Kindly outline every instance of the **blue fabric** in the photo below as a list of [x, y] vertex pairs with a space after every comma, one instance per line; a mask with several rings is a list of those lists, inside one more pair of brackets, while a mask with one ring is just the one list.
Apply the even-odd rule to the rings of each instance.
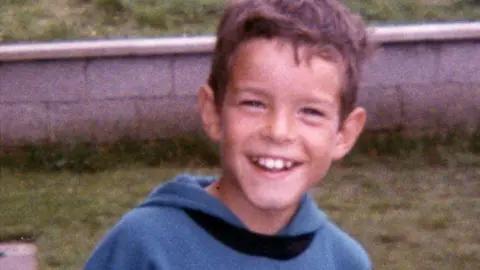
[[279, 235], [293, 236], [310, 232], [316, 232], [315, 238], [308, 249], [295, 258], [283, 261], [262, 257], [247, 255], [234, 250], [217, 241], [194, 222], [182, 209], [198, 210], [226, 221], [235, 226], [245, 228], [242, 222], [218, 200], [208, 194], [204, 188], [213, 182], [214, 178], [181, 175], [173, 180], [156, 188], [140, 206], [127, 213], [110, 231], [97, 247], [85, 265], [85, 270], [102, 269], [130, 270], [157, 269], [168, 270], [213, 269], [217, 270], [226, 269], [319, 269], [364, 270], [371, 269], [370, 259], [361, 245], [329, 221], [325, 214], [319, 210], [314, 201], [309, 195], [304, 196], [299, 209], [291, 221], [280, 231]]

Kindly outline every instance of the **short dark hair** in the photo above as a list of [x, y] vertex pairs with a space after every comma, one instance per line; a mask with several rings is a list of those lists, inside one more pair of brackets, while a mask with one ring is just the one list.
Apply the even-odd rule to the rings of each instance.
[[332, 61], [341, 63], [345, 71], [341, 96], [341, 107], [340, 116], [342, 120], [354, 109], [357, 101], [357, 93], [361, 68], [370, 51], [371, 46], [368, 40], [365, 24], [361, 17], [352, 13], [341, 3], [336, 0], [234, 0], [227, 3], [217, 31], [217, 37], [208, 84], [213, 90], [217, 109], [221, 108], [230, 76], [236, 52], [239, 46], [254, 38], [280, 39], [294, 45], [295, 59], [299, 64], [298, 47], [305, 46], [312, 48], [310, 57], [319, 55]]

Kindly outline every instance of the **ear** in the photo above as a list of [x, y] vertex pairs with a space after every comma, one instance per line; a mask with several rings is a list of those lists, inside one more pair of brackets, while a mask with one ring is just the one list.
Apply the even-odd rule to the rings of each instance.
[[204, 130], [209, 138], [216, 142], [220, 141], [219, 140], [221, 135], [220, 116], [216, 109], [215, 101], [213, 91], [209, 85], [205, 85], [200, 88], [198, 92], [198, 96], [199, 108], [202, 120]]
[[344, 121], [337, 135], [337, 138], [334, 155], [334, 159], [338, 160], [342, 158], [352, 149], [356, 142], [364, 127], [366, 120], [366, 112], [362, 107], [358, 107], [354, 109]]

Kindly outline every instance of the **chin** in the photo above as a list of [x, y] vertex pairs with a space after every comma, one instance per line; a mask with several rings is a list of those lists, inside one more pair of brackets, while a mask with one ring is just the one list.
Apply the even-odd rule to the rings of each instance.
[[296, 208], [299, 202], [298, 196], [293, 196], [293, 194], [288, 194], [285, 196], [281, 196], [281, 194], [267, 194], [260, 192], [256, 194], [246, 195], [251, 204], [260, 210], [265, 211], [287, 211], [294, 207]]

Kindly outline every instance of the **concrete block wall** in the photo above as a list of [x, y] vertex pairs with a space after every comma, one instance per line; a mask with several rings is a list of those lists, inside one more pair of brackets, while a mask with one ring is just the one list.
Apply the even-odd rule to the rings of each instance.
[[412, 130], [433, 129], [446, 130], [460, 127], [470, 129], [480, 125], [480, 39], [460, 42], [451, 41], [443, 42], [385, 44], [367, 65], [363, 77], [359, 94], [360, 104], [364, 105], [369, 113], [368, 128], [372, 130], [386, 130], [399, 129]]
[[[0, 144], [19, 144], [46, 141], [108, 141], [126, 137], [144, 139], [202, 132], [198, 113], [196, 96], [197, 90], [206, 80], [209, 73], [212, 41], [207, 47], [190, 51], [154, 53], [149, 49], [148, 54], [82, 55], [75, 57], [29, 57], [10, 59], [3, 54], [0, 45]], [[384, 40], [378, 53], [367, 63], [359, 93], [359, 103], [367, 109], [369, 118], [367, 126], [368, 130], [408, 130], [419, 131], [431, 129], [443, 130], [464, 127], [472, 128], [480, 125], [480, 33], [477, 38], [435, 40]]]
[[74, 141], [78, 140], [97, 141], [106, 141], [128, 137], [146, 139], [158, 136], [162, 137], [199, 131], [201, 127], [197, 110], [196, 90], [206, 77], [210, 55], [179, 56], [163, 55], [147, 57], [121, 57], [75, 60], [47, 60], [0, 63], [0, 140], [2, 144], [20, 144], [38, 141]]

